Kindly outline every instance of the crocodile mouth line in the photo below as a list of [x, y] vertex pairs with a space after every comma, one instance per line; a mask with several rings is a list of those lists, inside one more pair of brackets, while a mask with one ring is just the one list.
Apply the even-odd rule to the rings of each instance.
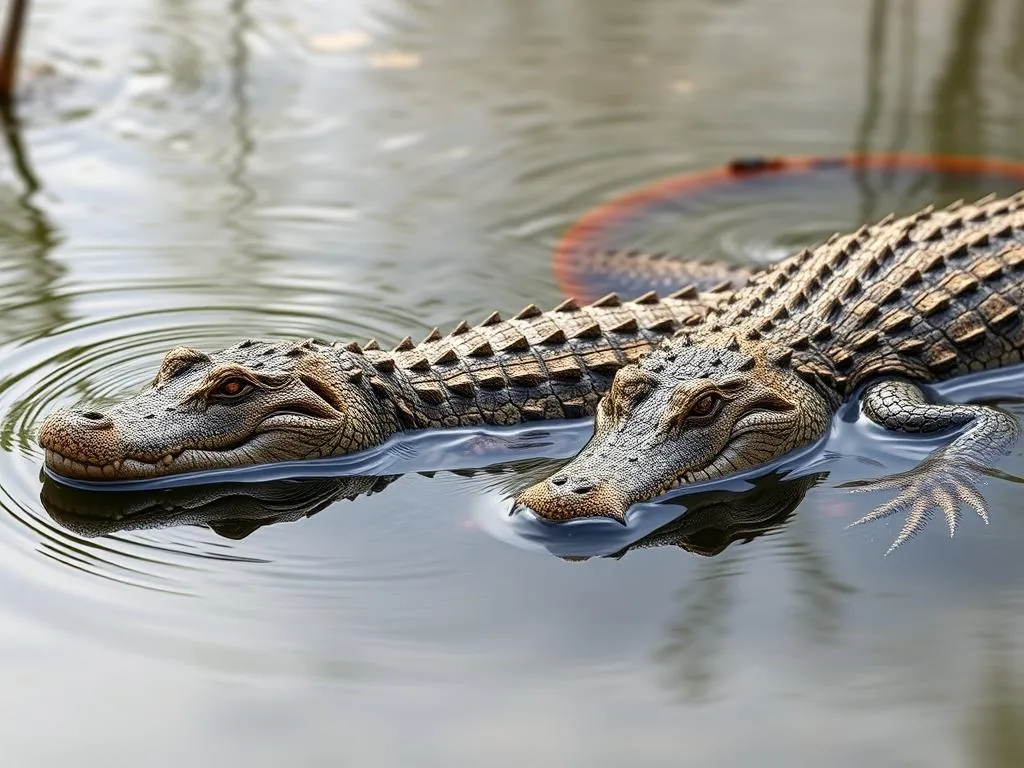
[[71, 457], [50, 448], [45, 448], [45, 464], [57, 474], [70, 477], [94, 479], [114, 479], [126, 468], [148, 473], [154, 475], [173, 465], [176, 460], [191, 449], [184, 449], [174, 452], [168, 452], [153, 461], [132, 457], [126, 457], [101, 465]]
[[124, 481], [135, 479], [150, 479], [172, 474], [176, 469], [188, 472], [225, 468], [231, 466], [223, 457], [235, 455], [247, 447], [259, 447], [271, 432], [280, 431], [280, 427], [268, 423], [269, 418], [255, 433], [238, 442], [215, 447], [203, 446], [181, 447], [148, 456], [124, 456], [102, 465], [62, 453], [54, 448], [45, 447], [44, 459], [47, 467], [58, 476], [74, 479]]

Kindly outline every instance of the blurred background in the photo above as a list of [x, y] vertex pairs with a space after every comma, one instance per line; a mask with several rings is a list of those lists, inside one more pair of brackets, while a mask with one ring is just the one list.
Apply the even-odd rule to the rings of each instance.
[[[615, 558], [566, 561], [508, 529], [507, 489], [543, 464], [483, 475], [406, 475], [375, 493], [273, 526], [206, 525], [202, 515], [152, 516], [148, 527], [69, 525], [76, 501], [48, 507], [40, 499], [38, 421], [54, 406], [137, 391], [172, 345], [218, 348], [244, 336], [396, 339], [490, 312], [558, 302], [550, 255], [561, 233], [590, 207], [649, 182], [749, 155], [909, 151], [1024, 159], [1024, 3], [1017, 0], [631, 0], [299, 0], [287, 3], [251, 0], [33, 0], [24, 42], [18, 99], [0, 150], [0, 501], [0, 743], [7, 765], [521, 765], [842, 765], [1017, 766], [1024, 760], [1024, 652], [1021, 648], [1024, 524], [1014, 483], [992, 482], [993, 524], [968, 519], [952, 543], [938, 525], [893, 557], [880, 558], [896, 528], [843, 530], [870, 503], [832, 488], [836, 478], [781, 494], [795, 506], [764, 524], [725, 532], [717, 546], [674, 533]], [[960, 196], [945, 182], [880, 175], [771, 198], [744, 198], [665, 225], [664, 241], [683, 254], [757, 263], [871, 217]], [[1018, 450], [1005, 469], [1024, 471]]]

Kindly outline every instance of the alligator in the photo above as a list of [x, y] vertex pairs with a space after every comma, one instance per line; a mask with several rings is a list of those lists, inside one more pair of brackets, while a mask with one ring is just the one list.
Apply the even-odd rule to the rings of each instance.
[[597, 269], [649, 275], [661, 281], [672, 279], [679, 289], [664, 298], [652, 291], [625, 302], [612, 293], [582, 307], [570, 297], [547, 313], [531, 304], [507, 321], [494, 311], [475, 327], [461, 321], [444, 336], [436, 327], [417, 345], [408, 336], [387, 352], [374, 339], [364, 344], [305, 339], [294, 341], [247, 340], [213, 354], [183, 346], [168, 351], [151, 383], [139, 393], [107, 409], [86, 405], [48, 414], [38, 431], [47, 469], [58, 476], [91, 481], [124, 481], [282, 461], [344, 455], [379, 445], [400, 431], [514, 423], [590, 416], [620, 366], [632, 362], [680, 328], [696, 323], [749, 278], [750, 271], [729, 264], [681, 260], [635, 251], [594, 251], [588, 257]]
[[925, 390], [929, 383], [1021, 362], [1024, 346], [1024, 192], [1005, 198], [987, 197], [969, 205], [959, 201], [940, 211], [930, 207], [906, 218], [889, 217], [790, 256], [760, 272], [697, 323], [683, 327], [656, 350], [619, 370], [596, 410], [594, 434], [579, 453], [553, 475], [521, 492], [513, 509], [529, 509], [542, 519], [559, 521], [598, 516], [625, 522], [628, 508], [676, 489], [762, 467], [824, 437], [841, 403], [856, 400], [868, 418], [884, 429], [910, 434], [951, 433], [951, 439], [910, 470], [871, 480], [856, 480], [842, 485], [858, 491], [896, 492], [852, 525], [900, 514], [906, 518], [889, 551], [921, 531], [932, 513], [942, 511], [952, 536], [965, 506], [988, 522], [986, 504], [976, 485], [992, 464], [1016, 444], [1020, 427], [1013, 415], [990, 405], [931, 402]]

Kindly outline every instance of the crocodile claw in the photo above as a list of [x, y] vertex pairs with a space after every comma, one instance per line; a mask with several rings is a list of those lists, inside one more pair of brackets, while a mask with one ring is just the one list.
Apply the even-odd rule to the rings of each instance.
[[989, 522], [986, 502], [975, 485], [979, 470], [969, 464], [951, 462], [947, 460], [926, 461], [912, 470], [872, 480], [855, 481], [839, 484], [840, 488], [848, 488], [855, 492], [867, 492], [893, 490], [899, 491], [896, 496], [848, 526], [853, 527], [895, 514], [906, 514], [906, 519], [902, 529], [885, 554], [887, 555], [923, 530], [935, 511], [943, 512], [952, 538], [959, 524], [962, 505], [973, 509], [985, 523]]

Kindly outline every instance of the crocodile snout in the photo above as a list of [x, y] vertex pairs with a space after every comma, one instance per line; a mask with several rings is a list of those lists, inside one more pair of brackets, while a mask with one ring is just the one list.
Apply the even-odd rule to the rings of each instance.
[[517, 508], [526, 507], [540, 518], [551, 521], [562, 521], [587, 517], [607, 517], [624, 524], [628, 504], [612, 485], [604, 481], [598, 481], [587, 475], [573, 475], [565, 473], [558, 473], [550, 478], [531, 486], [516, 498]]
[[111, 418], [104, 413], [94, 410], [72, 409], [59, 409], [47, 416], [40, 428], [38, 438], [40, 444], [47, 452], [47, 464], [63, 473], [83, 477], [103, 476], [102, 468], [120, 459], [122, 452], [120, 436]]

